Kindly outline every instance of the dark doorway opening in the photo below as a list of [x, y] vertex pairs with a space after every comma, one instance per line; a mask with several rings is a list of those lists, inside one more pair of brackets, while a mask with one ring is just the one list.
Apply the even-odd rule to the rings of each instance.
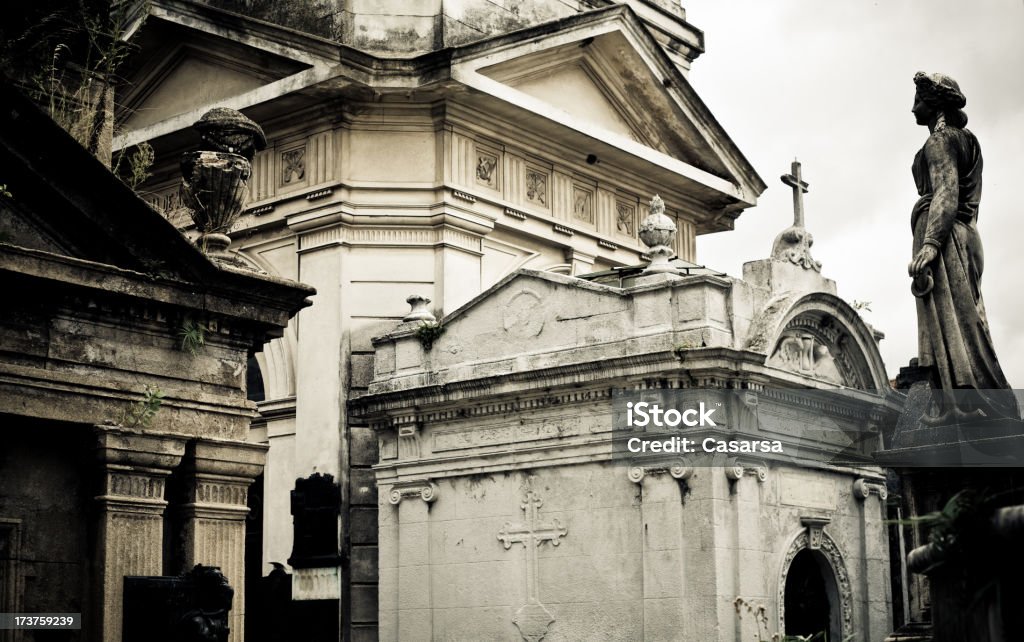
[[811, 636], [825, 633], [816, 638], [814, 642], [838, 640], [838, 631], [833, 630], [832, 611], [839, 607], [830, 600], [831, 586], [834, 582], [831, 571], [824, 560], [820, 560], [810, 549], [804, 549], [796, 554], [787, 573], [784, 598], [785, 635]]

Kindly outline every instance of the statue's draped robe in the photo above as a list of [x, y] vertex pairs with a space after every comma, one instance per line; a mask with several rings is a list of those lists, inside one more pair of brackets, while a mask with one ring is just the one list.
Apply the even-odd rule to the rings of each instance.
[[979, 409], [989, 417], [1020, 417], [1017, 404], [998, 362], [990, 335], [980, 286], [983, 269], [983, 251], [976, 225], [982, 185], [982, 157], [978, 141], [970, 131], [946, 125], [932, 133], [928, 143], [955, 156], [952, 160], [957, 172], [958, 192], [956, 211], [941, 212], [931, 208], [934, 193], [924, 147], [916, 156], [912, 168], [920, 197], [912, 211], [913, 249], [915, 256], [927, 239], [939, 247], [938, 256], [930, 265], [934, 282], [931, 292], [917, 299], [919, 366], [934, 368], [942, 390], [975, 390], [979, 393], [952, 393], [961, 411]]

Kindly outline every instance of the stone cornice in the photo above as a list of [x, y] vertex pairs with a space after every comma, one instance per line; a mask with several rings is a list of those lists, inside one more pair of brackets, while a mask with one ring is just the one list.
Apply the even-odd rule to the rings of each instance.
[[[151, 274], [145, 274], [98, 262], [0, 243], [0, 274], [6, 273], [13, 277], [35, 280], [52, 287], [71, 288], [106, 299], [120, 296], [132, 301], [147, 300], [150, 305], [162, 304], [245, 321], [284, 327], [293, 313], [310, 302], [297, 305], [259, 295], [259, 286], [249, 288], [248, 293], [242, 290], [217, 293], [207, 286], [199, 287], [195, 283], [171, 279]], [[312, 288], [246, 272], [245, 276], [275, 289], [293, 296], [300, 293], [303, 298], [316, 293]], [[220, 268], [221, 272], [230, 273], [236, 271]]]
[[[427, 407], [461, 401], [467, 399], [479, 399], [481, 390], [496, 395], [520, 394], [531, 391], [546, 390], [569, 384], [578, 385], [585, 382], [590, 383], [595, 387], [608, 387], [610, 383], [625, 376], [657, 373], [663, 376], [667, 375], [666, 366], [671, 366], [678, 371], [678, 361], [671, 352], [666, 352], [615, 358], [602, 361], [572, 364], [494, 376], [469, 379], [441, 384], [427, 385], [365, 395], [350, 402], [350, 410], [360, 416], [370, 417], [389, 414], [403, 408], [416, 406]], [[609, 370], [615, 370], [614, 378], [607, 375]]]
[[189, 430], [222, 436], [243, 436], [254, 413], [244, 396], [223, 396], [200, 391], [200, 383], [190, 383], [164, 376], [119, 376], [116, 370], [107, 370], [107, 376], [97, 376], [96, 371], [75, 372], [0, 363], [0, 411], [45, 419], [64, 420], [71, 415], [83, 422], [106, 425], [110, 430], [123, 430], [128, 433], [143, 432], [123, 429], [115, 424], [134, 406], [143, 400], [142, 391], [146, 383], [162, 388], [168, 393], [145, 434], [176, 439], [186, 439], [196, 435]]
[[[444, 372], [423, 372], [392, 379], [390, 391], [382, 386], [349, 403], [352, 411], [360, 415], [386, 414], [410, 405], [425, 407], [479, 397], [481, 391], [502, 395], [519, 394], [539, 389], [554, 389], [563, 385], [609, 386], [615, 382], [648, 375], [663, 377], [679, 377], [681, 387], [738, 387], [751, 381], [760, 389], [766, 381], [763, 355], [727, 348], [695, 349], [707, 365], [692, 363], [689, 357], [683, 364], [673, 350], [654, 350], [615, 357], [580, 361], [556, 366], [532, 368], [490, 376], [478, 371], [458, 380], [444, 381]], [[670, 335], [654, 335], [660, 345], [671, 344]], [[402, 336], [414, 334], [415, 328], [400, 328]], [[502, 371], [494, 364], [487, 364], [492, 371]], [[632, 348], [640, 347], [636, 342], [626, 341]]]

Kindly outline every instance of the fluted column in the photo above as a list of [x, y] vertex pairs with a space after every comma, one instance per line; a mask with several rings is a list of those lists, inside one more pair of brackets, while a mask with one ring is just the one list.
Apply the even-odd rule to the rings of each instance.
[[249, 487], [263, 469], [267, 447], [259, 444], [204, 440], [198, 440], [189, 444], [183, 464], [185, 491], [185, 502], [180, 508], [183, 521], [182, 543], [184, 568], [188, 569], [200, 564], [219, 567], [235, 591], [233, 604], [230, 616], [231, 642], [242, 642], [244, 638], [245, 582], [244, 564], [245, 522], [248, 513], [247, 498]]
[[95, 637], [106, 642], [120, 642], [122, 638], [123, 594], [123, 578], [127, 575], [156, 576], [163, 573], [163, 545], [166, 478], [179, 463], [185, 451], [185, 440], [169, 436], [136, 434], [115, 427], [97, 427], [97, 457], [102, 471], [102, 493], [95, 498], [99, 512], [97, 524], [94, 597]]

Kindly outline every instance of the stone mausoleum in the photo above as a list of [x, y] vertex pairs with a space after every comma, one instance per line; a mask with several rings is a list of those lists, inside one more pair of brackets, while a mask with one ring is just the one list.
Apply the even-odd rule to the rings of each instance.
[[[425, 343], [420, 321], [406, 322], [375, 341], [375, 375], [368, 394], [351, 403], [379, 436], [380, 639], [723, 640], [767, 639], [776, 632], [805, 635], [827, 630], [830, 639], [882, 639], [891, 628], [884, 476], [870, 459], [892, 399], [875, 341], [879, 338], [837, 294], [804, 247], [788, 245], [787, 236], [807, 240], [806, 231], [796, 226], [782, 233], [772, 258], [746, 264], [742, 281], [688, 265], [646, 276], [636, 270], [582, 278], [520, 269], [440, 321], [443, 334]], [[728, 439], [779, 440], [797, 458], [745, 453], [696, 467], [684, 460], [653, 466], [613, 458], [613, 392], [666, 388], [736, 391], [757, 400], [759, 421], [749, 426], [732, 413], [706, 434]], [[843, 389], [843, 396], [800, 396], [799, 389]]]
[[[688, 472], [631, 471], [605, 459], [607, 391], [614, 387], [667, 385], [760, 390], [801, 387], [861, 389], [867, 403], [885, 409], [888, 389], [873, 334], [820, 274], [801, 221], [778, 239], [772, 259], [751, 264], [742, 281], [697, 266], [696, 238], [728, 229], [767, 187], [686, 79], [704, 41], [679, 3], [666, 0], [531, 0], [497, 3], [486, 0], [330, 0], [267, 14], [257, 2], [150, 0], [118, 93], [119, 150], [149, 142], [157, 155], [145, 197], [179, 228], [194, 236], [182, 204], [178, 158], [197, 144], [191, 124], [214, 105], [241, 110], [264, 128], [268, 145], [254, 157], [248, 207], [229, 233], [236, 256], [270, 274], [314, 285], [318, 297], [256, 359], [263, 392], [249, 441], [269, 446], [265, 471], [252, 488], [263, 512], [250, 541], [261, 549], [249, 573], [264, 576], [276, 562], [292, 575], [292, 600], [333, 604], [344, 639], [535, 637], [546, 612], [554, 618], [544, 639], [570, 639], [606, 625], [624, 637], [681, 637], [660, 626], [730, 640], [755, 621], [736, 622], [735, 597], [765, 605], [773, 632], [781, 626], [780, 593], [791, 560], [824, 573], [836, 631], [884, 631], [888, 625], [886, 558], [877, 467], [831, 467], [825, 454], [849, 447], [822, 437], [820, 463], [803, 468], [758, 461]], [[334, 554], [292, 565], [307, 540], [293, 541], [293, 489], [313, 475], [339, 483]], [[653, 280], [619, 268], [647, 264], [648, 250], [638, 235], [653, 194], [659, 194], [674, 232], [665, 251], [676, 260], [667, 274]], [[870, 433], [873, 416], [842, 416], [844, 429]]]
[[[310, 303], [311, 288], [211, 260], [6, 80], [0, 86], [0, 171], [5, 182], [0, 201], [0, 277], [6, 297], [0, 321], [0, 566], [0, 613], [81, 614], [77, 631], [1, 630], [0, 640], [89, 640], [121, 642], [125, 608], [125, 576], [177, 575], [199, 564], [218, 566], [234, 587], [234, 605], [245, 604], [245, 545], [249, 487], [262, 471], [267, 448], [247, 438], [256, 407], [247, 400], [246, 364], [252, 353], [283, 332], [291, 316]], [[235, 608], [227, 621], [236, 642], [242, 640], [244, 608]], [[195, 339], [183, 344], [185, 330]]]

